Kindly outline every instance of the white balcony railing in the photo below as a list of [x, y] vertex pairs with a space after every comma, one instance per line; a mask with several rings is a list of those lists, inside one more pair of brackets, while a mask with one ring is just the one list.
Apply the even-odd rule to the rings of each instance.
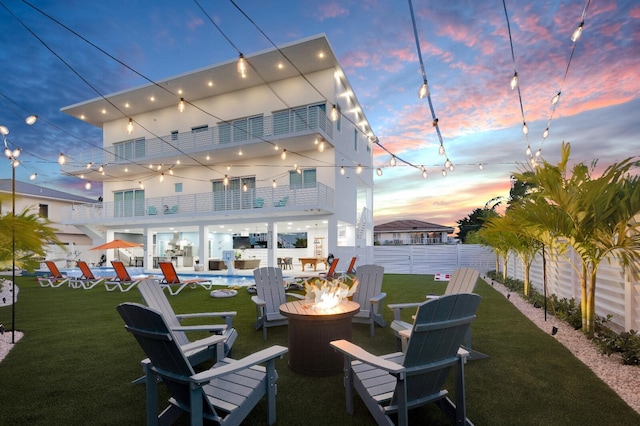
[[246, 213], [261, 213], [268, 209], [296, 210], [312, 208], [328, 209], [332, 211], [334, 204], [334, 189], [318, 182], [314, 187], [294, 187], [284, 186], [275, 188], [269, 187], [252, 188], [247, 191], [240, 189], [191, 194], [173, 194], [168, 196], [148, 198], [136, 201], [132, 200], [86, 204], [77, 204], [72, 207], [66, 207], [61, 210], [62, 222], [75, 224], [98, 223], [102, 221], [116, 222], [121, 220], [125, 222], [137, 219], [143, 220], [168, 216], [177, 219], [186, 216], [212, 217], [219, 213], [227, 215], [231, 212]]

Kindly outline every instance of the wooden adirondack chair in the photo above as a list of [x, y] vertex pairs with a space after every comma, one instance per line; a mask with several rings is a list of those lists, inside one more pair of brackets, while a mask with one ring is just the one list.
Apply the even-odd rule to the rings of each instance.
[[117, 276], [103, 282], [107, 291], [112, 291], [118, 289], [122, 292], [126, 292], [137, 286], [140, 282], [149, 277], [140, 277], [136, 279], [132, 279], [122, 261], [111, 261], [113, 267], [117, 275]]
[[[222, 359], [228, 355], [238, 335], [237, 331], [233, 327], [233, 319], [237, 313], [233, 311], [227, 312], [219, 312], [176, 314], [171, 306], [167, 297], [158, 283], [154, 280], [147, 279], [139, 283], [138, 288], [144, 301], [149, 307], [162, 313], [167, 324], [171, 329], [177, 341], [192, 365], [198, 365], [205, 361], [213, 359]], [[192, 342], [188, 337], [186, 332], [208, 331], [224, 336], [221, 353], [215, 352], [221, 347], [218, 343], [219, 339], [216, 335], [197, 340]], [[226, 323], [222, 324], [182, 325], [181, 321], [187, 318], [191, 319], [195, 318], [222, 319]]]
[[37, 278], [38, 281], [41, 287], [59, 287], [66, 283], [71, 287], [74, 285], [71, 282], [71, 277], [62, 274], [59, 270], [56, 264], [52, 261], [45, 261], [45, 263], [50, 272], [50, 275], [46, 277], [41, 277]]
[[91, 270], [85, 261], [78, 260], [77, 264], [82, 273], [83, 274], [79, 277], [72, 278], [71, 282], [74, 288], [92, 289], [99, 284], [105, 281], [115, 278], [116, 277], [96, 277]]
[[[353, 388], [357, 391], [378, 424], [394, 424], [390, 415], [397, 414], [397, 425], [408, 425], [408, 410], [434, 401], [454, 424], [472, 424], [466, 417], [464, 374], [464, 365], [468, 352], [459, 347], [474, 317], [481, 297], [474, 294], [453, 294], [424, 302], [418, 309], [406, 352], [401, 352], [380, 356], [376, 356], [345, 340], [334, 341], [330, 344], [345, 355], [345, 383], [347, 412], [353, 415]], [[447, 396], [448, 392], [442, 388], [453, 365], [457, 371], [455, 395], [455, 405]]]
[[356, 271], [356, 278], [358, 285], [356, 292], [353, 296], [352, 300], [360, 304], [360, 311], [353, 317], [352, 322], [370, 324], [370, 335], [374, 336], [375, 323], [381, 327], [385, 327], [386, 323], [379, 311], [379, 307], [386, 294], [381, 291], [382, 282], [384, 273], [384, 267], [376, 265], [360, 265]]
[[[450, 280], [445, 290], [444, 295], [464, 293], [472, 293], [475, 289], [478, 280], [479, 272], [472, 268], [459, 268], [452, 273]], [[394, 311], [394, 317], [391, 326], [395, 333], [398, 340], [398, 347], [405, 348], [407, 341], [407, 335], [406, 330], [412, 329], [412, 324], [402, 320], [401, 315], [402, 310], [406, 308], [416, 308], [422, 303], [406, 303], [402, 304], [391, 304], [387, 306]], [[471, 349], [471, 335], [470, 330], [466, 338], [465, 347], [467, 350], [472, 351], [471, 359], [477, 359], [487, 356]], [[442, 297], [435, 295], [426, 295], [427, 299], [432, 299]]]
[[287, 296], [291, 296], [298, 299], [304, 299], [304, 296], [292, 293], [285, 293], [285, 284], [283, 278], [281, 269], [273, 267], [264, 267], [253, 270], [256, 286], [256, 295], [250, 299], [256, 304], [256, 310], [257, 320], [254, 326], [256, 330], [263, 328], [263, 339], [267, 341], [267, 328], [275, 326], [287, 325], [288, 319], [279, 312], [279, 306], [287, 301]]
[[[275, 359], [280, 358], [288, 351], [286, 347], [274, 346], [257, 352], [237, 361], [230, 358], [221, 359], [211, 368], [196, 374], [181, 347], [176, 340], [175, 335], [160, 312], [140, 304], [124, 303], [116, 308], [125, 322], [127, 331], [132, 333], [150, 360], [146, 365], [146, 408], [147, 424], [172, 424], [185, 412], [190, 414], [190, 425], [202, 425], [204, 418], [218, 425], [239, 425], [265, 394], [267, 401], [267, 424], [274, 424], [276, 420], [276, 406], [275, 402], [277, 373], [275, 369]], [[158, 416], [158, 385], [160, 381], [165, 384], [170, 394], [169, 405]], [[217, 336], [222, 342], [225, 337]]]
[[172, 295], [176, 295], [186, 287], [195, 288], [200, 286], [207, 290], [211, 290], [213, 284], [212, 284], [211, 280], [193, 278], [195, 279], [180, 280], [172, 262], [158, 262], [159, 265], [164, 277], [160, 281], [160, 287], [167, 290]]

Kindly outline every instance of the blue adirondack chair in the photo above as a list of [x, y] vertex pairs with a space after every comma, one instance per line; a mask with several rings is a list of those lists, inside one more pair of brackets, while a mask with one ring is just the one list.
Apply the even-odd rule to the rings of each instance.
[[[146, 369], [146, 408], [147, 424], [171, 424], [185, 412], [190, 414], [190, 425], [202, 425], [204, 418], [218, 425], [238, 425], [265, 395], [267, 400], [267, 424], [274, 424], [276, 420], [276, 407], [275, 402], [277, 373], [275, 369], [275, 360], [282, 357], [288, 351], [286, 347], [275, 346], [262, 350], [238, 361], [228, 358], [220, 360], [211, 368], [196, 374], [171, 330], [160, 312], [139, 304], [131, 303], [123, 303], [116, 308], [126, 324], [126, 330], [133, 334], [150, 361]], [[169, 406], [158, 415], [158, 385], [160, 378], [170, 393]], [[219, 336], [221, 342], [225, 339]]]
[[376, 323], [381, 327], [385, 327], [386, 323], [379, 311], [379, 307], [382, 301], [386, 296], [381, 290], [384, 272], [384, 267], [377, 265], [361, 265], [356, 270], [356, 278], [358, 285], [356, 292], [353, 296], [352, 300], [360, 304], [360, 311], [352, 318], [352, 322], [359, 323], [370, 324], [370, 334], [373, 338]]
[[[401, 352], [380, 356], [376, 356], [345, 340], [334, 341], [330, 344], [345, 355], [345, 382], [347, 412], [353, 415], [353, 388], [357, 391], [378, 424], [394, 424], [390, 415], [397, 414], [397, 424], [402, 425], [408, 424], [408, 409], [435, 402], [454, 424], [471, 424], [466, 415], [464, 379], [464, 365], [468, 352], [460, 347], [469, 328], [481, 299], [479, 295], [466, 293], [449, 295], [424, 302], [418, 309], [405, 354]], [[456, 366], [457, 373], [455, 399], [455, 405], [448, 397], [448, 392], [442, 388], [452, 367]]]

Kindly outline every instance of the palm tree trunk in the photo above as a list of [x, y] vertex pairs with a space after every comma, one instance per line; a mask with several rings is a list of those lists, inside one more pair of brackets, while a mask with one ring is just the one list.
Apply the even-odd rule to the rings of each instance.
[[586, 332], [587, 323], [588, 321], [587, 310], [588, 312], [587, 306], [588, 302], [587, 297], [587, 268], [585, 263], [583, 261], [582, 268], [582, 273], [580, 278], [581, 286], [581, 299], [580, 303], [581, 311], [581, 316], [582, 324]]
[[597, 269], [598, 268], [594, 267], [589, 275], [589, 286], [587, 296], [587, 320], [585, 330], [585, 332], [589, 338], [593, 337], [595, 330], [595, 296], [597, 273]]

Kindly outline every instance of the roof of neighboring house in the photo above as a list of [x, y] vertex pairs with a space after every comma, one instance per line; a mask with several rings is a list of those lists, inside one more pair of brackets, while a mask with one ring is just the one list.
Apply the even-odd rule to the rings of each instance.
[[454, 232], [454, 228], [437, 224], [416, 220], [398, 220], [378, 225], [374, 227], [374, 232], [435, 232], [433, 231], [442, 232]]
[[[87, 203], [96, 203], [96, 200], [71, 194], [71, 193], [56, 190], [28, 183], [17, 181], [15, 181], [15, 192], [21, 196], [72, 202]], [[5, 193], [12, 193], [12, 179], [0, 179], [0, 192]]]

